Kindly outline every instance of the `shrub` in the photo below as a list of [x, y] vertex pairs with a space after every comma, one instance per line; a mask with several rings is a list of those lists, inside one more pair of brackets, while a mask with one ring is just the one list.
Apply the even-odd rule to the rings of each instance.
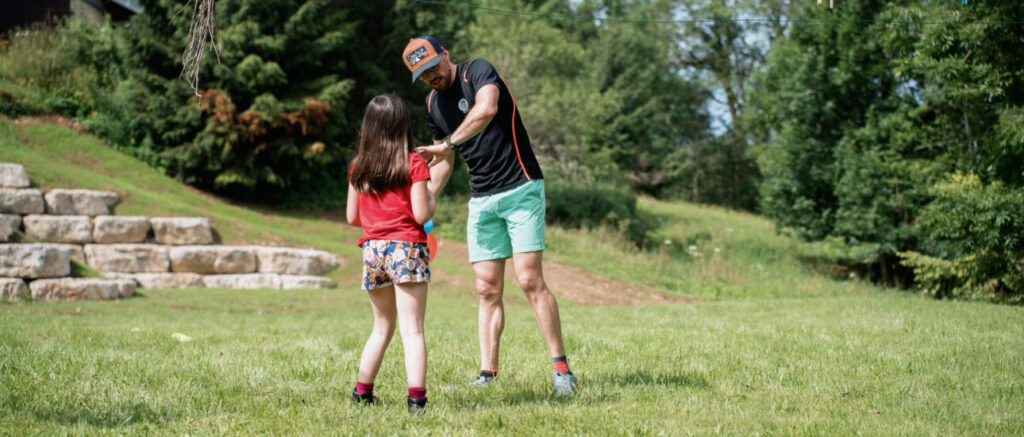
[[547, 221], [569, 228], [591, 228], [605, 226], [617, 229], [640, 248], [646, 244], [646, 234], [649, 227], [638, 215], [636, 210], [637, 198], [626, 189], [601, 185], [576, 185], [565, 182], [548, 180], [546, 185], [547, 203]]
[[1019, 303], [1024, 302], [1024, 189], [1011, 189], [998, 182], [984, 184], [977, 175], [958, 173], [935, 187], [936, 199], [927, 206], [921, 214], [919, 225], [931, 240], [929, 255], [910, 251], [901, 253], [903, 265], [913, 269], [918, 283], [925, 292], [938, 296], [989, 300], [998, 302]]

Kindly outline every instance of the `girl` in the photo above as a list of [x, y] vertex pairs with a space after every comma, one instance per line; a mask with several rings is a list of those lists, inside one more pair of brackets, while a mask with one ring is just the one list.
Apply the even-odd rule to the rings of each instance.
[[428, 284], [430, 280], [429, 258], [423, 226], [436, 212], [436, 195], [451, 174], [454, 153], [450, 153], [430, 168], [414, 150], [415, 145], [408, 111], [401, 99], [393, 95], [380, 95], [371, 100], [366, 109], [359, 138], [358, 152], [350, 168], [346, 214], [349, 224], [363, 227], [363, 237], [358, 241], [363, 250], [362, 288], [368, 292], [374, 317], [374, 327], [362, 353], [356, 385], [351, 397], [354, 403], [374, 403], [373, 384], [385, 351], [394, 333], [397, 315], [404, 350], [409, 395], [408, 406], [410, 412], [422, 410], [427, 402], [425, 385], [426, 351], [423, 329]]

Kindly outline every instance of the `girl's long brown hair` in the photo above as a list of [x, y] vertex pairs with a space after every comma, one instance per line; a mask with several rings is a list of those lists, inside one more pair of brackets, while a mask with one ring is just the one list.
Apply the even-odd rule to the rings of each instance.
[[367, 105], [360, 132], [357, 156], [353, 160], [350, 181], [357, 191], [364, 193], [375, 194], [406, 186], [410, 183], [409, 174], [409, 153], [414, 150], [415, 142], [412, 131], [409, 113], [403, 101], [393, 94], [375, 96]]

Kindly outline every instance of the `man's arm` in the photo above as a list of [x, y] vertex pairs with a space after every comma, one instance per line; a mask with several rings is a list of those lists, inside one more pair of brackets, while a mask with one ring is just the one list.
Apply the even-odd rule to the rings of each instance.
[[[491, 121], [498, 112], [499, 90], [495, 84], [486, 84], [476, 92], [474, 105], [467, 114], [463, 121], [449, 137], [449, 139], [453, 145], [458, 145], [478, 135]], [[446, 149], [443, 139], [435, 141], [435, 145], [419, 147], [418, 152], [434, 156], [440, 156]]]
[[451, 142], [456, 145], [460, 144], [474, 137], [482, 131], [491, 121], [498, 112], [499, 91], [497, 86], [493, 84], [487, 84], [482, 87], [476, 92], [474, 105], [467, 114], [464, 120], [453, 133], [449, 137]]

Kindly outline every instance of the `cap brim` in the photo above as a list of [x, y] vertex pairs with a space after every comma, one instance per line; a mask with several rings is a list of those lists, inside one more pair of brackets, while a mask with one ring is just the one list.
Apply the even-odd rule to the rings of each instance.
[[441, 60], [441, 56], [439, 55], [432, 59], [427, 61], [412, 73], [412, 82], [415, 82], [422, 73], [431, 68], [439, 64]]

